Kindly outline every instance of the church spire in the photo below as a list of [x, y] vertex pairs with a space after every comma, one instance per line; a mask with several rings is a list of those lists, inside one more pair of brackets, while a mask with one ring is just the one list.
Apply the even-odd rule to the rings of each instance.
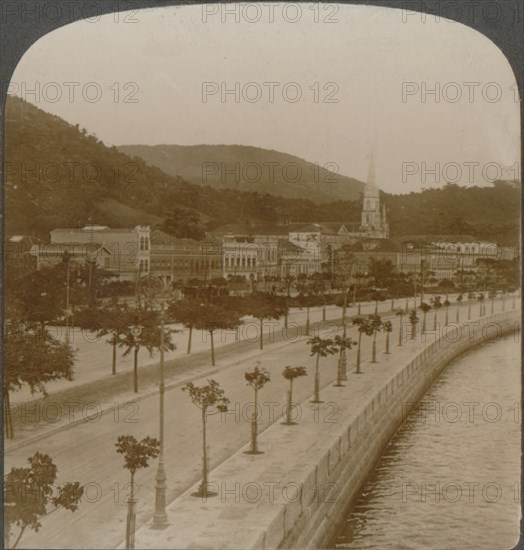
[[372, 150], [370, 154], [370, 159], [368, 169], [368, 173], [367, 180], [364, 193], [365, 197], [371, 197], [375, 198], [379, 197], [379, 190], [376, 185], [376, 181], [375, 160], [374, 151]]

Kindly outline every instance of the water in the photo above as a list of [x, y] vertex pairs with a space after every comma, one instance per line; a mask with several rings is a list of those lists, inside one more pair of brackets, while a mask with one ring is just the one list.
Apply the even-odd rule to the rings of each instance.
[[361, 498], [341, 526], [339, 535], [330, 547], [356, 549], [432, 549], [436, 550], [512, 548], [518, 541], [521, 419], [520, 400], [521, 369], [520, 364], [520, 344], [513, 335], [478, 348], [452, 362], [427, 393], [420, 407], [409, 417], [391, 442], [366, 485]]

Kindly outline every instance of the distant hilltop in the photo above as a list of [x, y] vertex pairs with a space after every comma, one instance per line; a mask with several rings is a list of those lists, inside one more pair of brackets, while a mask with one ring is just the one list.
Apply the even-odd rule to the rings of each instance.
[[334, 163], [328, 163], [323, 166], [283, 152], [244, 145], [195, 145], [191, 146], [173, 145], [123, 145], [118, 147], [120, 151], [132, 157], [140, 157], [149, 165], [160, 169], [167, 174], [181, 177], [189, 183], [217, 188], [227, 188], [250, 192], [256, 192], [296, 199], [308, 199], [318, 204], [341, 200], [359, 200], [365, 184], [358, 180], [338, 174], [338, 166]]

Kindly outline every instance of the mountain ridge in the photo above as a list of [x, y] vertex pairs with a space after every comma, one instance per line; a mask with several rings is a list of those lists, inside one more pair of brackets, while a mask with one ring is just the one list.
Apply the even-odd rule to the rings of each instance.
[[365, 184], [359, 180], [339, 174], [337, 165], [331, 163], [321, 166], [294, 155], [271, 149], [247, 145], [202, 144], [194, 145], [161, 144], [155, 145], [146, 145], [135, 144], [117, 146], [118, 150], [130, 156], [142, 158], [149, 166], [155, 166], [171, 176], [179, 176], [190, 183], [197, 185], [208, 185], [220, 189], [227, 188], [242, 191], [252, 191], [296, 199], [308, 199], [316, 203], [326, 203], [338, 200], [358, 200], [364, 188]]

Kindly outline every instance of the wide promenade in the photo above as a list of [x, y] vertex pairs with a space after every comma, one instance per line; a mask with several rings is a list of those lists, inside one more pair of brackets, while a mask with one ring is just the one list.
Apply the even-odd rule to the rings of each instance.
[[[300, 404], [301, 422], [325, 426], [333, 425], [340, 419], [342, 396], [350, 397], [352, 406], [358, 406], [393, 370], [427, 345], [432, 337], [408, 339], [398, 347], [398, 318], [392, 316], [394, 331], [390, 334], [392, 355], [384, 355], [385, 334], [378, 337], [378, 364], [371, 364], [371, 338], [364, 337], [362, 343], [362, 376], [351, 374], [344, 388], [331, 387], [336, 377], [337, 357], [328, 357], [321, 362], [321, 381], [324, 404], [312, 406], [307, 402], [312, 394], [314, 358], [310, 357], [305, 334], [286, 340], [278, 338], [266, 343], [263, 351], [259, 351], [257, 342], [231, 342], [218, 351], [216, 368], [210, 368], [207, 352], [202, 349], [193, 355], [169, 360], [173, 363], [168, 375], [166, 401], [165, 463], [168, 481], [168, 502], [172, 502], [198, 482], [200, 474], [201, 436], [200, 414], [179, 387], [190, 378], [198, 385], [210, 376], [218, 381], [231, 401], [230, 412], [224, 415], [216, 414], [208, 418], [208, 439], [212, 482], [215, 469], [249, 442], [252, 394], [242, 375], [259, 361], [271, 373], [271, 381], [259, 394], [263, 413], [260, 422], [260, 433], [270, 427], [283, 430], [279, 433], [283, 445], [288, 440], [290, 427], [280, 426], [287, 383], [280, 374], [286, 365], [307, 367], [308, 375], [296, 381], [293, 400]], [[59, 467], [58, 482], [79, 481], [86, 485], [87, 491], [78, 511], [73, 514], [60, 511], [44, 519], [40, 531], [25, 533], [21, 548], [69, 548], [82, 540], [86, 548], [113, 548], [121, 544], [124, 537], [129, 485], [128, 473], [122, 467], [122, 457], [115, 452], [114, 444], [118, 435], [131, 434], [138, 438], [158, 435], [158, 369], [155, 364], [140, 369], [144, 384], [138, 397], [124, 387], [113, 396], [104, 394], [105, 401], [98, 404], [102, 408], [113, 400], [113, 408], [107, 413], [88, 420], [74, 417], [65, 423], [33, 422], [31, 429], [21, 426], [23, 436], [6, 448], [5, 469], [22, 465], [27, 457], [38, 451], [48, 453]], [[135, 496], [138, 500], [137, 526], [142, 528], [138, 533], [137, 546], [148, 539], [149, 525], [154, 509], [156, 461], [150, 468], [140, 471], [136, 479], [139, 489]], [[331, 335], [342, 330], [334, 323], [312, 325], [322, 319], [318, 310], [311, 314], [311, 334]], [[115, 378], [110, 376], [77, 386], [76, 392]], [[47, 400], [63, 405], [63, 389], [57, 389]], [[327, 320], [340, 320], [341, 308], [328, 308]], [[478, 303], [471, 307], [471, 329], [480, 312]], [[348, 353], [348, 373], [355, 367], [355, 349]], [[96, 395], [76, 394], [79, 399], [96, 401]], [[444, 321], [443, 307], [438, 314], [438, 334]], [[456, 305], [449, 309], [449, 323], [454, 322]], [[432, 311], [427, 318], [427, 330], [433, 330]], [[374, 303], [362, 308], [362, 314], [374, 311]], [[357, 340], [356, 327], [350, 327], [347, 334]], [[468, 305], [463, 303], [460, 314], [466, 320]], [[270, 452], [250, 460], [268, 460]], [[380, 310], [390, 309], [390, 303], [381, 303]], [[493, 306], [500, 312], [502, 304], [497, 300]], [[511, 301], [506, 298], [505, 309], [511, 309]], [[348, 319], [357, 313], [354, 309], [348, 311]], [[121, 379], [124, 384], [129, 382], [124, 373]], [[489, 300], [485, 307], [490, 314]], [[382, 312], [387, 318], [392, 312]], [[292, 445], [289, 458], [293, 459]], [[186, 360], [188, 364], [177, 369]]]

